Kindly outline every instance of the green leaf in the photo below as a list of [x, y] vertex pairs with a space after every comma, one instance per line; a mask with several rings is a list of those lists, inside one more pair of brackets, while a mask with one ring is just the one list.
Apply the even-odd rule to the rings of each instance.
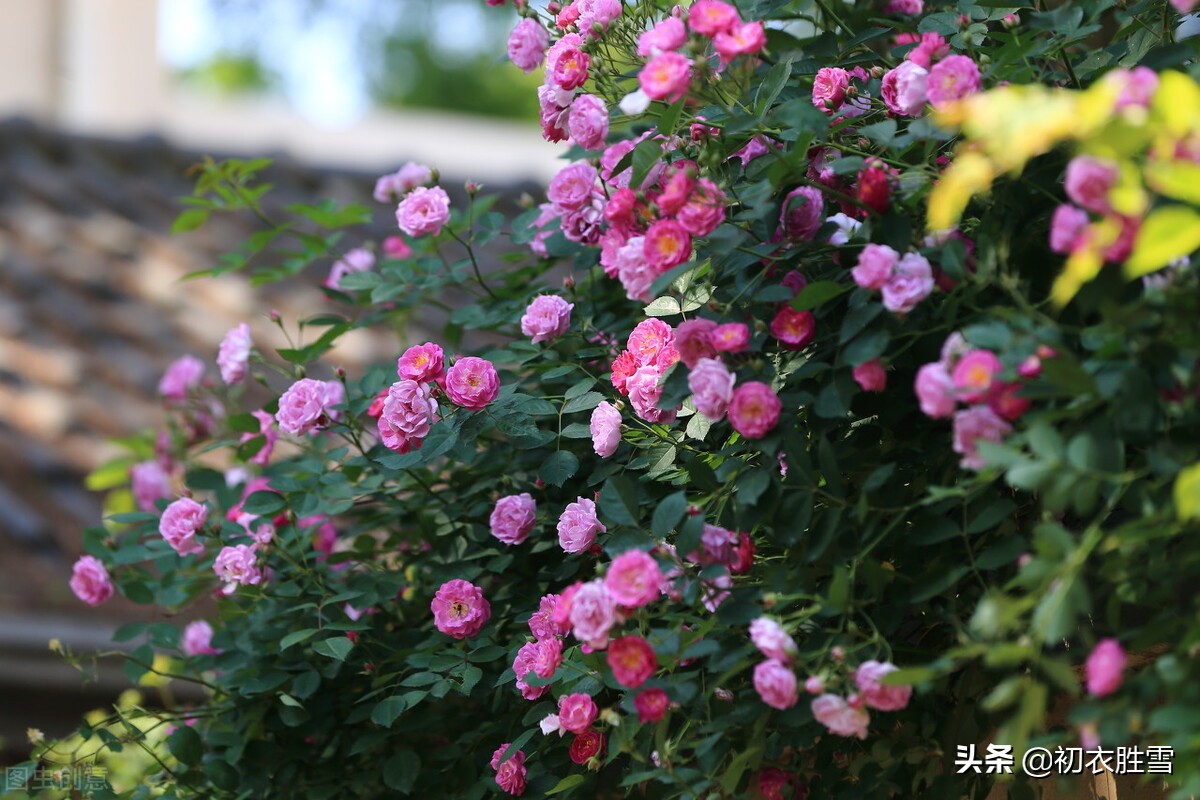
[[579, 466], [579, 459], [570, 451], [561, 450], [553, 453], [545, 460], [539, 472], [539, 477], [548, 484], [561, 487], [565, 481], [575, 474]]
[[588, 391], [582, 395], [568, 400], [563, 407], [563, 413], [574, 413], [582, 411], [591, 411], [605, 398], [601, 393], [593, 391]]
[[280, 493], [271, 491], [257, 491], [250, 495], [246, 500], [243, 506], [243, 513], [259, 516], [272, 516], [287, 508], [287, 501]]
[[792, 61], [789, 59], [776, 64], [767, 71], [756, 91], [754, 105], [758, 114], [765, 114], [768, 109], [775, 101], [786, 85], [792, 73]]
[[314, 652], [340, 661], [344, 661], [353, 647], [353, 644], [349, 638], [345, 637], [332, 637], [332, 638], [324, 640], [313, 645]]
[[409, 707], [404, 695], [397, 695], [386, 698], [375, 705], [371, 713], [371, 720], [384, 727], [390, 727], [401, 714]]
[[632, 175], [630, 183], [630, 188], [640, 188], [650, 170], [658, 163], [662, 154], [662, 146], [659, 141], [653, 138], [648, 138], [636, 146], [632, 154]]
[[201, 228], [208, 220], [210, 215], [208, 211], [201, 209], [188, 209], [179, 214], [173, 222], [170, 231], [174, 235], [192, 231]]
[[1177, 258], [1188, 256], [1200, 247], [1200, 211], [1181, 205], [1169, 205], [1154, 209], [1144, 219], [1136, 237], [1132, 252], [1124, 267], [1124, 274], [1131, 280], [1164, 267]]
[[391, 756], [384, 764], [383, 769], [384, 782], [391, 788], [403, 794], [409, 794], [420, 772], [420, 760], [418, 755], [410, 750], [403, 750]]
[[796, 310], [809, 310], [825, 303], [850, 290], [853, 287], [830, 281], [817, 281], [807, 285], [791, 302], [792, 308]]
[[546, 792], [547, 796], [561, 793], [580, 785], [584, 783], [586, 778], [583, 774], [577, 773], [572, 773], [562, 779], [552, 788]]
[[281, 639], [279, 645], [280, 651], [285, 650], [294, 645], [306, 641], [320, 631], [317, 629], [304, 629], [287, 634]]
[[687, 508], [686, 494], [681, 491], [672, 494], [660, 501], [653, 513], [651, 527], [652, 532], [657, 536], [664, 537], [682, 520]]
[[200, 736], [192, 727], [181, 725], [168, 738], [168, 750], [182, 763], [190, 766], [196, 764], [200, 761], [203, 751], [203, 746]]
[[686, 98], [682, 98], [676, 102], [666, 106], [658, 118], [657, 125], [659, 132], [669, 137], [673, 135], [678, 125], [681, 114]]
[[624, 475], [614, 475], [607, 480], [601, 491], [597, 508], [615, 523], [631, 527], [638, 527], [639, 505], [637, 487], [631, 479]]

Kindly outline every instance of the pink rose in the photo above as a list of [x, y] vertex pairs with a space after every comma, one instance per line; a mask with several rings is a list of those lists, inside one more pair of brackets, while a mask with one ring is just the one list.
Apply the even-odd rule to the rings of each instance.
[[798, 350], [802, 349], [811, 342], [815, 335], [815, 318], [810, 311], [798, 311], [787, 305], [782, 305], [769, 325], [770, 334], [775, 338], [788, 350]]
[[364, 248], [356, 248], [347, 252], [344, 257], [334, 263], [324, 284], [325, 288], [336, 289], [341, 289], [341, 281], [347, 274], [367, 272], [375, 266], [375, 256], [371, 251]]
[[69, 586], [78, 599], [92, 606], [96, 606], [105, 602], [114, 594], [114, 588], [107, 570], [101, 561], [92, 555], [83, 555], [74, 564]]
[[569, 100], [565, 103], [559, 103], [561, 91], [552, 85], [546, 84], [537, 88], [540, 111], [540, 120], [543, 131], [543, 138], [550, 142], [562, 142], [568, 138]]
[[489, 522], [492, 535], [501, 542], [510, 545], [522, 544], [536, 525], [536, 503], [530, 494], [523, 493], [518, 495], [511, 495], [500, 498], [496, 503], [490, 516]]
[[886, 386], [887, 380], [886, 371], [880, 359], [876, 358], [859, 365], [853, 368], [853, 378], [863, 391], [872, 392], [882, 392]]
[[508, 57], [515, 65], [526, 73], [531, 73], [541, 65], [550, 40], [546, 29], [534, 19], [524, 17], [515, 26], [508, 39], [507, 48]]
[[651, 646], [643, 637], [633, 635], [616, 638], [609, 646], [607, 654], [607, 662], [617, 682], [628, 688], [638, 688], [654, 675], [658, 668], [658, 664], [655, 652]]
[[664, 272], [687, 261], [691, 256], [692, 248], [691, 236], [679, 222], [669, 219], [657, 220], [650, 226], [645, 235], [643, 245], [645, 258], [650, 267], [659, 273]]
[[761, 439], [774, 429], [779, 419], [783, 404], [768, 384], [751, 380], [736, 387], [728, 407], [728, 414], [732, 427], [746, 439]]
[[829, 114], [841, 108], [845, 100], [847, 90], [850, 84], [850, 73], [844, 69], [836, 67], [826, 67], [818, 70], [814, 80], [812, 95], [812, 104]]
[[184, 629], [181, 640], [181, 649], [186, 656], [193, 657], [203, 655], [219, 655], [222, 651], [211, 646], [213, 630], [209, 623], [202, 620], [190, 622]]
[[712, 332], [711, 339], [714, 349], [724, 353], [735, 353], [744, 351], [748, 346], [750, 339], [750, 331], [748, 326], [742, 323], [724, 323], [716, 327]]
[[[917, 38], [907, 40], [918, 42], [918, 46], [906, 53], [905, 60], [910, 61], [927, 70], [931, 68], [932, 63], [946, 56], [950, 51], [949, 45], [938, 33], [926, 33]], [[899, 45], [907, 42], [900, 42], [900, 37], [896, 37]]]
[[257, 554], [254, 546], [250, 545], [225, 546], [214, 560], [213, 571], [218, 577], [227, 584], [225, 591], [229, 594], [236, 585], [256, 585], [262, 582], [263, 574], [256, 564]]
[[439, 631], [456, 639], [464, 639], [478, 634], [490, 618], [491, 609], [480, 588], [463, 579], [453, 579], [442, 584], [433, 597], [430, 607], [434, 617], [435, 625]]
[[400, 378], [425, 383], [436, 381], [443, 376], [444, 368], [444, 354], [441, 347], [431, 342], [409, 347], [397, 361], [397, 373]]
[[651, 365], [640, 367], [629, 378], [626, 385], [630, 402], [636, 414], [643, 420], [653, 423], [669, 424], [675, 420], [677, 409], [666, 410], [658, 408], [658, 403], [661, 398], [663, 388], [660, 383], [663, 373], [658, 367]]
[[913, 61], [903, 61], [900, 65], [886, 73], [882, 80], [881, 97], [891, 112], [898, 115], [916, 117], [922, 114], [926, 102], [928, 71]]
[[428, 166], [414, 162], [408, 162], [395, 173], [382, 176], [377, 180], [374, 191], [374, 199], [382, 203], [393, 202], [419, 186], [429, 183], [432, 179], [432, 171]]
[[657, 363], [659, 354], [665, 349], [673, 347], [675, 340], [675, 331], [666, 323], [659, 319], [652, 318], [641, 321], [631, 332], [627, 340], [627, 349], [635, 356], [637, 366], [643, 366]]
[[170, 478], [167, 473], [157, 461], [151, 460], [133, 465], [130, 470], [131, 484], [131, 490], [136, 504], [140, 511], [151, 512], [156, 510], [156, 500], [170, 497], [172, 493]]
[[763, 50], [766, 45], [766, 37], [764, 27], [761, 21], [734, 24], [728, 31], [718, 32], [713, 38], [714, 49], [718, 54], [723, 63], [727, 63], [742, 55], [753, 55]]
[[435, 186], [431, 188], [423, 187], [416, 188], [399, 203], [396, 210], [396, 216], [399, 227], [406, 235], [413, 237], [429, 235], [438, 236], [450, 217], [450, 200], [443, 188]]
[[985, 401], [995, 387], [1003, 366], [999, 359], [990, 351], [983, 349], [972, 349], [959, 358], [951, 374], [953, 386], [959, 397], [967, 403], [976, 403]]
[[551, 678], [562, 662], [563, 641], [557, 638], [550, 638], [536, 641], [537, 651], [534, 658], [533, 671], [539, 677], [544, 679]]
[[839, 696], [831, 694], [825, 694], [812, 699], [811, 710], [814, 718], [833, 734], [846, 737], [855, 736], [860, 739], [866, 739], [870, 720], [868, 712], [862, 708], [855, 708], [848, 704], [846, 700]]
[[575, 502], [568, 504], [560, 516], [556, 527], [560, 545], [565, 552], [574, 554], [586, 551], [592, 546], [598, 533], [606, 531], [606, 527], [597, 518], [595, 502], [587, 498], [579, 497]]
[[923, 9], [923, 0], [891, 0], [883, 9], [884, 13], [893, 14], [918, 15], [922, 13]]
[[259, 421], [260, 429], [258, 433], [248, 432], [243, 432], [238, 442], [243, 444], [260, 436], [264, 439], [263, 444], [255, 454], [248, 459], [250, 463], [264, 465], [268, 463], [279, 434], [276, 429], [274, 416], [263, 410], [255, 410], [250, 413]]
[[851, 271], [852, 276], [856, 284], [864, 289], [877, 290], [882, 289], [892, 275], [899, 261], [899, 254], [889, 246], [876, 244], [867, 244], [860, 253], [857, 264]]
[[758, 664], [753, 671], [753, 682], [755, 689], [764, 703], [779, 710], [785, 710], [795, 705], [798, 697], [796, 676], [791, 667], [781, 661], [774, 659], [769, 659]]
[[199, 386], [205, 370], [204, 362], [190, 355], [185, 355], [170, 364], [162, 377], [158, 387], [159, 394], [169, 400], [184, 400], [189, 391]]
[[674, 166], [662, 182], [662, 192], [653, 200], [662, 216], [674, 216], [688, 200], [696, 185], [696, 179], [692, 162], [686, 161]]
[[932, 269], [928, 261], [918, 253], [907, 253], [901, 258], [882, 289], [882, 297], [885, 308], [895, 313], [908, 313], [922, 300], [932, 293], [934, 286]]
[[413, 252], [411, 247], [401, 236], [395, 235], [385, 237], [382, 243], [382, 251], [387, 258], [400, 260], [409, 258]]
[[693, 403], [697, 411], [713, 422], [719, 421], [724, 418], [729, 403], [732, 398], [735, 381], [735, 377], [720, 360], [713, 358], [700, 358], [688, 374], [689, 389], [693, 394]]
[[548, 198], [563, 211], [580, 209], [592, 200], [597, 174], [595, 168], [585, 162], [579, 162], [564, 167], [551, 179], [547, 192]]
[[696, 0], [688, 10], [687, 20], [689, 28], [694, 32], [702, 35], [711, 37], [730, 30], [741, 21], [737, 9], [721, 0]]
[[960, 464], [965, 469], [980, 470], [986, 465], [985, 459], [978, 453], [977, 442], [982, 441], [1000, 442], [1012, 430], [1011, 425], [986, 406], [979, 405], [955, 413], [953, 421], [953, 450], [962, 456]]
[[382, 442], [388, 448], [402, 454], [420, 449], [424, 439], [437, 419], [438, 404], [433, 400], [430, 386], [406, 379], [395, 382], [389, 389], [376, 425]]
[[679, 49], [687, 42], [687, 32], [683, 22], [675, 17], [667, 17], [648, 30], [641, 34], [638, 40], [637, 54], [642, 57], [653, 57], [665, 52]]
[[527, 771], [524, 765], [525, 755], [520, 749], [502, 763], [498, 761], [509, 747], [511, 743], [504, 743], [494, 753], [491, 761], [492, 767], [496, 772], [495, 781], [502, 790], [513, 796], [521, 796], [526, 788], [526, 779]]
[[687, 202], [680, 208], [676, 216], [677, 222], [689, 233], [694, 236], [707, 236], [724, 221], [726, 213], [726, 199], [722, 190], [712, 181], [706, 178], [700, 178]]
[[1031, 407], [1031, 401], [1026, 397], [1021, 396], [1020, 392], [1021, 386], [1015, 383], [1007, 383], [999, 382], [994, 390], [987, 399], [988, 406], [1001, 417], [1010, 421], [1018, 420]]
[[651, 59], [638, 74], [639, 85], [648, 97], [655, 100], [661, 100], [672, 103], [686, 95], [692, 76], [692, 65], [690, 59], [680, 53], [672, 52], [665, 52]]
[[1085, 662], [1086, 683], [1088, 692], [1093, 696], [1102, 697], [1116, 692], [1123, 683], [1123, 671], [1126, 665], [1126, 655], [1118, 641], [1112, 638], [1106, 638], [1097, 643]]
[[561, 728], [569, 732], [579, 734], [587, 730], [598, 715], [598, 709], [595, 703], [589, 695], [582, 693], [567, 694], [559, 699], [558, 714]]
[[870, 660], [860, 664], [855, 674], [855, 683], [866, 705], [871, 708], [881, 711], [899, 711], [908, 705], [912, 692], [911, 686], [883, 686], [881, 680], [890, 673], [897, 671], [897, 667], [889, 662], [881, 662]]
[[785, 663], [790, 663], [792, 658], [797, 652], [797, 647], [795, 642], [779, 623], [767, 617], [759, 617], [752, 622], [749, 627], [749, 633], [751, 640], [761, 653], [769, 659], [773, 659]]
[[223, 339], [219, 347], [217, 362], [223, 380], [228, 386], [242, 382], [245, 378], [251, 347], [251, 340], [249, 326], [244, 322], [229, 331]]
[[548, 49], [547, 56], [546, 72], [548, 80], [560, 89], [569, 91], [582, 86], [587, 80], [589, 76], [590, 57], [582, 50], [583, 40], [578, 34], [567, 34]]
[[200, 542], [195, 540], [195, 535], [205, 524], [207, 517], [207, 507], [189, 498], [180, 498], [166, 507], [160, 519], [159, 530], [162, 536], [179, 555], [203, 553], [204, 547]]
[[1140, 66], [1131, 70], [1121, 69], [1112, 69], [1103, 76], [1103, 80], [1110, 82], [1119, 87], [1119, 95], [1114, 108], [1116, 112], [1128, 107], [1141, 108], [1149, 108], [1159, 81], [1157, 73], [1148, 67]]
[[1119, 175], [1119, 169], [1116, 164], [1108, 160], [1089, 156], [1076, 156], [1067, 166], [1065, 182], [1065, 190], [1068, 196], [1074, 203], [1083, 208], [1101, 214], [1105, 214], [1112, 210], [1108, 195], [1117, 182]]
[[955, 54], [947, 56], [932, 67], [927, 78], [927, 100], [936, 109], [941, 109], [950, 103], [979, 91], [981, 87], [981, 77], [978, 67], [972, 59], [964, 55]]
[[578, 29], [588, 38], [594, 38], [597, 30], [604, 31], [620, 15], [622, 8], [622, 0], [575, 0], [575, 4], [579, 9]]
[[820, 190], [811, 186], [801, 186], [791, 191], [784, 199], [780, 217], [780, 230], [783, 237], [791, 240], [812, 241], [823, 223], [825, 216], [825, 205]]
[[569, 620], [560, 625], [556, 620], [554, 613], [559, 600], [559, 594], [547, 594], [540, 599], [538, 611], [534, 612], [528, 621], [528, 625], [533, 636], [539, 641], [561, 635], [565, 635], [570, 631]]
[[717, 326], [713, 320], [698, 317], [682, 321], [674, 333], [674, 345], [680, 355], [680, 359], [689, 369], [693, 369], [700, 359], [711, 358], [716, 355], [716, 351], [712, 344], [711, 337], [712, 332]]
[[645, 256], [644, 237], [634, 236], [618, 250], [616, 260], [616, 273], [629, 299], [644, 302], [651, 302], [650, 289], [658, 273], [652, 269]]
[[576, 98], [572, 104], [568, 118], [568, 128], [572, 139], [581, 147], [588, 150], [603, 150], [609, 128], [609, 113], [604, 101], [595, 95], [585, 94]]
[[516, 680], [514, 684], [525, 700], [536, 700], [548, 692], [551, 687], [547, 686], [531, 686], [526, 679], [530, 673], [535, 673], [534, 668], [539, 656], [541, 640], [533, 642], [528, 642], [519, 649], [512, 666]]
[[914, 387], [922, 412], [931, 418], [944, 418], [952, 416], [957, 404], [951, 376], [945, 366], [938, 361], [922, 365], [916, 376]]
[[627, 608], [636, 608], [649, 604], [659, 598], [664, 580], [658, 564], [653, 557], [640, 550], [629, 550], [614, 558], [604, 578], [604, 584], [612, 598], [619, 604]]
[[639, 722], [643, 724], [660, 722], [665, 716], [670, 704], [669, 697], [665, 691], [659, 688], [650, 688], [639, 692], [634, 699], [634, 704], [638, 717]]
[[1170, 5], [1181, 15], [1190, 13], [1197, 5], [1197, 0], [1169, 0]]
[[590, 429], [594, 451], [602, 458], [607, 458], [614, 454], [621, 441], [621, 414], [614, 406], [606, 401], [601, 401], [593, 410], [590, 420]]
[[1054, 252], [1064, 254], [1070, 253], [1083, 242], [1089, 223], [1089, 218], [1085, 211], [1071, 204], [1061, 204], [1055, 209], [1051, 222], [1049, 240], [1050, 247]]
[[474, 410], [482, 409], [496, 399], [499, 391], [499, 380], [493, 365], [488, 361], [479, 357], [468, 356], [458, 360], [446, 374], [445, 390], [450, 400], [460, 406]]
[[[595, 649], [600, 649], [606, 646], [609, 632], [618, 620], [616, 602], [605, 586], [603, 580], [598, 579], [581, 585], [570, 595], [568, 616], [575, 638]], [[564, 600], [568, 596], [564, 591]]]
[[304, 378], [296, 382], [283, 393], [279, 400], [276, 418], [281, 431], [294, 435], [302, 435], [325, 427], [331, 422], [340, 418], [340, 413], [333, 408], [345, 402], [344, 386], [339, 381], [321, 381], [309, 378]]
[[569, 328], [573, 306], [557, 295], [539, 295], [530, 303], [520, 321], [522, 334], [531, 337], [531, 342], [536, 344], [553, 340], [565, 334]]

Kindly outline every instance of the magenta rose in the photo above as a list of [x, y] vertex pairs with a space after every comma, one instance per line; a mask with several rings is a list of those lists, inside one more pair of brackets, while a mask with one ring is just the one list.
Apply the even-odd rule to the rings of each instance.
[[616, 681], [627, 688], [638, 688], [654, 675], [658, 667], [657, 657], [652, 647], [643, 637], [630, 635], [617, 638], [609, 644], [607, 655], [607, 661]]
[[661, 100], [672, 103], [686, 95], [692, 76], [692, 64], [689, 58], [677, 52], [665, 52], [652, 58], [638, 74], [639, 85], [648, 97], [655, 100]]
[[780, 217], [780, 229], [783, 237], [791, 240], [812, 241], [823, 223], [825, 216], [825, 204], [820, 191], [812, 186], [801, 186], [791, 191], [784, 199]]
[[809, 311], [798, 311], [785, 304], [780, 307], [769, 326], [770, 333], [775, 338], [788, 350], [800, 350], [809, 344], [815, 336], [815, 316]]
[[575, 502], [568, 504], [560, 516], [557, 525], [558, 536], [560, 545], [565, 552], [573, 554], [583, 552], [590, 548], [594, 542], [598, 533], [606, 531], [606, 527], [598, 519], [594, 501], [580, 496]]
[[985, 349], [972, 349], [961, 356], [957, 361], [951, 374], [952, 383], [959, 398], [968, 403], [984, 402], [998, 386], [998, 378], [1004, 366], [996, 355]]
[[424, 439], [437, 419], [438, 407], [429, 385], [406, 379], [395, 382], [389, 387], [377, 423], [380, 439], [386, 447], [400, 453], [406, 453], [420, 449]]
[[603, 150], [609, 129], [609, 113], [604, 101], [594, 95], [587, 94], [576, 97], [571, 106], [568, 118], [568, 128], [572, 139], [581, 147], [587, 150]]
[[247, 323], [241, 323], [229, 331], [220, 344], [217, 358], [217, 362], [223, 381], [228, 385], [240, 383], [245, 379], [251, 347], [251, 340], [249, 327]]
[[345, 388], [339, 381], [321, 381], [309, 378], [304, 378], [296, 382], [283, 393], [279, 400], [276, 421], [283, 432], [295, 435], [303, 435], [322, 428], [340, 418], [340, 413], [333, 408], [345, 401]]
[[715, 357], [716, 352], [711, 339], [712, 331], [718, 326], [714, 321], [703, 318], [691, 318], [680, 323], [674, 334], [674, 345], [680, 355], [680, 360], [690, 369], [694, 369], [699, 359]]
[[933, 362], [924, 365], [918, 370], [915, 380], [914, 387], [922, 412], [932, 418], [944, 418], [952, 416], [958, 403], [950, 374], [941, 362]]
[[761, 439], [774, 429], [781, 414], [782, 404], [770, 386], [761, 382], [751, 381], [739, 385], [735, 389], [727, 410], [731, 426], [746, 439]]
[[870, 720], [868, 712], [862, 708], [854, 708], [842, 697], [831, 694], [825, 694], [812, 699], [811, 710], [814, 718], [832, 734], [847, 737], [853, 736], [862, 739], [866, 739]]
[[248, 431], [242, 433], [239, 442], [243, 444], [260, 436], [264, 438], [263, 444], [255, 454], [249, 458], [249, 462], [260, 465], [266, 465], [269, 461], [279, 435], [275, 423], [275, 417], [268, 412], [260, 409], [250, 413], [259, 422], [259, 429], [258, 433]]
[[1124, 650], [1116, 639], [1106, 638], [1097, 643], [1085, 662], [1085, 670], [1087, 690], [1092, 696], [1101, 697], [1117, 692], [1123, 682], [1123, 673], [1127, 660]]
[[727, 63], [740, 56], [757, 54], [766, 47], [766, 35], [762, 21], [752, 21], [733, 25], [729, 30], [718, 33], [713, 37], [713, 45], [722, 63]]
[[841, 108], [845, 100], [847, 90], [850, 84], [850, 73], [844, 69], [836, 67], [826, 67], [818, 70], [814, 80], [812, 92], [812, 104], [829, 114]]
[[205, 655], [219, 655], [222, 651], [211, 646], [213, 631], [211, 626], [207, 621], [199, 620], [189, 623], [184, 629], [181, 639], [181, 649], [185, 655], [191, 657]]
[[797, 645], [793, 639], [778, 622], [767, 617], [758, 617], [749, 625], [749, 635], [752, 642], [765, 657], [789, 664], [797, 652]]
[[484, 597], [481, 589], [465, 580], [455, 579], [442, 584], [433, 597], [430, 607], [438, 630], [456, 639], [463, 639], [476, 635], [489, 620], [491, 613], [490, 605]]
[[614, 454], [621, 441], [621, 414], [614, 406], [606, 401], [601, 401], [593, 410], [590, 420], [590, 430], [594, 451], [602, 458], [607, 458]]
[[450, 199], [442, 187], [418, 187], [406, 196], [397, 206], [396, 215], [398, 226], [407, 236], [418, 237], [427, 235], [438, 236], [450, 217]]
[[474, 410], [482, 409], [496, 399], [499, 391], [499, 381], [494, 366], [488, 361], [479, 357], [468, 356], [458, 360], [446, 374], [445, 389], [450, 400], [460, 406]]
[[854, 367], [852, 373], [854, 379], [863, 391], [872, 392], [881, 392], [885, 389], [887, 381], [886, 371], [880, 359], [876, 358]]
[[897, 711], [907, 707], [913, 690], [910, 686], [884, 686], [881, 682], [885, 676], [899, 669], [889, 662], [869, 660], [859, 666], [855, 674], [855, 683], [866, 705], [871, 708], [881, 711]]
[[515, 686], [525, 700], [534, 700], [538, 699], [550, 690], [550, 686], [531, 686], [526, 679], [530, 673], [537, 674], [533, 671], [540, 652], [539, 646], [542, 640], [532, 642], [527, 642], [520, 648], [514, 660], [512, 667], [515, 677]]
[[207, 507], [189, 498], [180, 498], [166, 507], [160, 519], [159, 530], [162, 536], [179, 555], [202, 553], [204, 549], [202, 544], [195, 539], [195, 535], [205, 524], [207, 517]]
[[536, 525], [536, 503], [529, 493], [502, 497], [497, 501], [490, 516], [489, 522], [492, 535], [501, 542], [510, 545], [522, 544]]
[[595, 703], [589, 695], [582, 693], [573, 693], [559, 698], [558, 713], [561, 728], [569, 732], [579, 734], [587, 730], [598, 716], [598, 709]]
[[82, 601], [92, 606], [96, 606], [109, 600], [114, 592], [114, 587], [108, 572], [103, 563], [93, 556], [85, 555], [78, 559], [73, 566], [72, 575], [69, 585], [73, 593]]
[[712, 37], [720, 33], [728, 31], [741, 22], [737, 9], [731, 5], [720, 0], [696, 0], [688, 10], [687, 20], [689, 28], [694, 32], [706, 36]]
[[409, 347], [397, 361], [397, 373], [400, 378], [425, 383], [438, 380], [444, 374], [444, 354], [442, 348], [436, 344], [429, 342], [419, 345]]
[[537, 640], [545, 639], [567, 634], [570, 630], [569, 621], [564, 620], [562, 625], [555, 619], [555, 612], [560, 596], [556, 594], [547, 594], [540, 599], [538, 611], [533, 613], [528, 622], [531, 632]]
[[712, 421], [717, 422], [724, 418], [729, 403], [732, 398], [736, 378], [720, 360], [715, 358], [701, 358], [690, 371], [688, 377], [689, 388], [693, 395], [693, 404], [696, 410]]
[[755, 689], [764, 703], [779, 710], [785, 710], [795, 705], [798, 699], [797, 682], [793, 669], [783, 662], [775, 659], [769, 659], [758, 664], [753, 671], [753, 682]]
[[750, 339], [750, 331], [748, 326], [742, 323], [725, 323], [717, 326], [712, 332], [711, 337], [712, 345], [716, 351], [726, 353], [735, 353], [744, 351], [748, 347]]
[[170, 364], [162, 377], [158, 387], [159, 394], [167, 400], [183, 400], [189, 391], [199, 386], [205, 370], [204, 362], [190, 355], [185, 355]]
[[1089, 218], [1085, 211], [1071, 204], [1061, 204], [1055, 210], [1051, 220], [1049, 243], [1052, 250], [1057, 253], [1066, 254], [1072, 252], [1083, 240], [1089, 224]]
[[726, 198], [723, 191], [714, 182], [707, 178], [700, 178], [687, 202], [680, 208], [675, 218], [686, 231], [694, 236], [706, 236], [716, 229], [724, 220], [726, 215]]
[[499, 760], [510, 746], [510, 743], [504, 743], [492, 754], [491, 765], [496, 772], [495, 781], [502, 790], [513, 796], [521, 796], [526, 788], [526, 779], [527, 771], [524, 765], [525, 754], [519, 749], [503, 762]]
[[634, 699], [634, 704], [638, 717], [639, 722], [643, 724], [660, 722], [665, 716], [670, 704], [669, 697], [665, 691], [659, 688], [650, 688], [639, 692]]
[[691, 236], [679, 222], [669, 219], [663, 219], [653, 223], [645, 233], [643, 244], [645, 258], [650, 267], [660, 274], [688, 260], [692, 253], [692, 243]]
[[550, 40], [546, 29], [534, 19], [524, 17], [516, 25], [510, 35], [507, 44], [508, 57], [515, 65], [526, 73], [531, 73], [541, 65]]
[[573, 305], [557, 295], [539, 295], [530, 303], [520, 321], [522, 333], [531, 337], [531, 342], [536, 344], [553, 340], [565, 334], [569, 328]]
[[547, 80], [561, 90], [570, 91], [583, 85], [589, 77], [590, 57], [581, 49], [584, 43], [582, 38], [576, 34], [566, 34], [550, 47], [546, 55], [546, 70]]
[[637, 54], [642, 57], [651, 57], [681, 48], [686, 42], [688, 37], [683, 21], [675, 17], [667, 17], [639, 36], [637, 50]]
[[640, 550], [629, 550], [614, 558], [604, 578], [604, 584], [615, 601], [626, 608], [637, 608], [657, 600], [661, 594], [664, 579], [657, 562], [653, 557]]

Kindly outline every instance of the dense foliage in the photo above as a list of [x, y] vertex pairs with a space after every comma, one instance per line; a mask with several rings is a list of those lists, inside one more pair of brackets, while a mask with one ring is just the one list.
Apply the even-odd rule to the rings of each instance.
[[[362, 248], [353, 233], [369, 210], [315, 203], [278, 222], [261, 214], [260, 161], [206, 165], [179, 227], [197, 228], [213, 213], [260, 213], [265, 231], [213, 269], [293, 281], [313, 262], [337, 260], [327, 282], [330, 312], [300, 325], [277, 319], [296, 345], [272, 354], [254, 350], [245, 328], [231, 330], [219, 354], [221, 381], [203, 379], [204, 362], [183, 359], [163, 379], [169, 429], [107, 475], [132, 476], [131, 510], [87, 532], [73, 586], [93, 604], [117, 590], [132, 600], [184, 611], [216, 593], [216, 610], [205, 623], [129, 626], [133, 678], [151, 670], [202, 683], [210, 701], [196, 708], [120, 712], [176, 725], [149, 780], [168, 796], [463, 797], [983, 797], [998, 776], [954, 770], [958, 745], [1033, 744], [1172, 745], [1179, 796], [1200, 791], [1196, 520], [1200, 515], [1200, 287], [1193, 255], [1199, 245], [1200, 99], [1192, 44], [1171, 41], [1176, 15], [1166, 3], [1070, 2], [1047, 11], [966, 0], [944, 7], [793, 0], [669, 3], [581, 0], [548, 14], [524, 7], [509, 53], [520, 67], [547, 72], [539, 95], [546, 138], [575, 143], [544, 204], [508, 221], [475, 185], [455, 204], [419, 164], [382, 179], [377, 193], [405, 235]], [[438, 342], [398, 341], [398, 362], [349, 375], [321, 357], [353, 328], [397, 327], [444, 302], [450, 287], [472, 300], [453, 306]], [[240, 399], [247, 380], [271, 388], [271, 401], [247, 414]], [[82, 738], [119, 747], [121, 737], [86, 725]], [[1037, 793], [1017, 767], [1012, 796]]]

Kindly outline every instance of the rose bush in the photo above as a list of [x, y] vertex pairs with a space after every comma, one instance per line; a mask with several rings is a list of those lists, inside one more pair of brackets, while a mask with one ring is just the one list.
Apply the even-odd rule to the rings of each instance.
[[[293, 206], [294, 219], [272, 222], [261, 210], [260, 162], [207, 163], [178, 227], [198, 227], [211, 213], [253, 211], [270, 227], [211, 272], [247, 268], [264, 280], [291, 278], [316, 261], [331, 265], [328, 314], [301, 323], [291, 349], [262, 353], [236, 328], [220, 351], [220, 386], [196, 357], [174, 365], [162, 383], [170, 428], [104, 474], [117, 486], [134, 464], [132, 497], [117, 489], [105, 527], [88, 530], [72, 587], [91, 605], [114, 592], [174, 611], [217, 597], [208, 629], [129, 625], [118, 638], [138, 641], [127, 669], [199, 682], [209, 698], [201, 707], [128, 712], [176, 725], [153, 778], [175, 796], [436, 797], [958, 797], [986, 795], [996, 776], [954, 770], [958, 744], [1172, 744], [1179, 796], [1200, 791], [1196, 520], [1200, 517], [1200, 285], [1196, 273], [1200, 88], [1175, 66], [1193, 70], [1194, 46], [1173, 43], [1167, 3], [1080, 2], [1041, 12], [962, 0], [951, 6], [759, 0], [671, 3], [578, 0], [521, 12], [507, 51], [520, 70], [545, 69], [539, 96], [545, 139], [574, 143], [543, 204], [508, 221], [474, 185], [456, 202], [417, 164], [381, 179], [375, 195], [408, 238], [380, 244], [372, 261], [344, 252], [366, 207]], [[321, 358], [350, 329], [395, 325], [451, 287], [475, 298], [452, 309], [439, 342], [397, 342], [397, 362], [348, 375]], [[242, 384], [266, 385], [277, 400], [243, 409]], [[506, 266], [488, 271], [481, 254], [501, 250]], [[1055, 144], [1083, 141], [1082, 163]], [[545, 283], [554, 266], [570, 268], [562, 284]], [[1018, 773], [1013, 797], [1037, 791]]]

